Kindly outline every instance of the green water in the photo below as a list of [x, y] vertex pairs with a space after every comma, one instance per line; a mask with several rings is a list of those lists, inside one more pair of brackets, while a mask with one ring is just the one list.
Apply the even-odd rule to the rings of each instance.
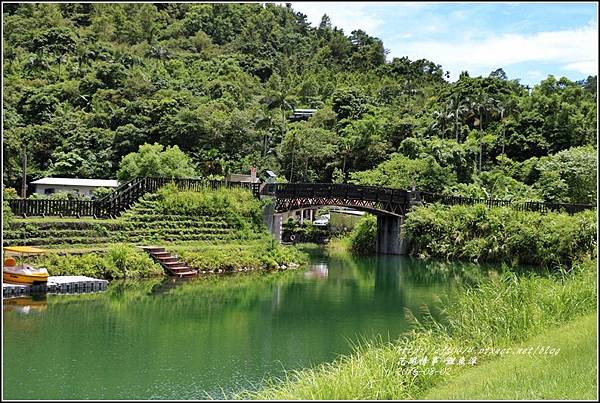
[[403, 315], [406, 307], [417, 313], [423, 304], [429, 305], [466, 278], [448, 265], [423, 263], [406, 257], [380, 257], [363, 259], [314, 255], [310, 267], [296, 271], [267, 274], [248, 274], [180, 282], [155, 280], [130, 284], [113, 282], [105, 293], [81, 295], [52, 295], [37, 300], [27, 299], [4, 301], [3, 318], [4, 399], [175, 399], [222, 398], [242, 389], [259, 387], [262, 380], [283, 374], [283, 369], [297, 369], [332, 360], [351, 351], [351, 344], [363, 338], [395, 338], [409, 327]]

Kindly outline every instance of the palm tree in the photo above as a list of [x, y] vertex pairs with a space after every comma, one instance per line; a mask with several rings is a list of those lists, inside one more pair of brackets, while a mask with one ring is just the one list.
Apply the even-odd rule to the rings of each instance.
[[49, 69], [49, 65], [44, 55], [38, 54], [34, 54], [36, 55], [31, 56], [24, 66], [25, 70], [30, 72], [42, 70], [47, 70]]
[[155, 46], [152, 46], [148, 52], [147, 55], [148, 57], [157, 59], [157, 64], [159, 60], [164, 66], [164, 61], [171, 58], [171, 54], [170, 54], [169, 50], [159, 45]]
[[431, 128], [434, 130], [438, 130], [441, 138], [444, 138], [446, 133], [448, 124], [451, 120], [453, 116], [452, 111], [450, 113], [446, 104], [444, 110], [438, 111], [434, 111], [433, 114], [435, 121]]
[[58, 65], [58, 79], [60, 79], [61, 73], [61, 66], [67, 61], [67, 57], [66, 54], [62, 54], [64, 55], [59, 55], [54, 59], [55, 61]]
[[479, 141], [479, 173], [482, 169], [483, 141], [483, 120], [486, 113], [492, 111], [495, 105], [495, 99], [490, 96], [482, 90], [478, 90], [473, 96], [470, 105], [471, 110], [477, 113], [479, 117], [478, 121], [479, 125], [480, 132]]
[[502, 144], [502, 155], [505, 155], [506, 131], [506, 126], [504, 123], [504, 119], [516, 110], [517, 106], [514, 98], [509, 95], [505, 95], [499, 99], [497, 104], [498, 110], [500, 114], [500, 119], [502, 126], [503, 134], [502, 132], [503, 137]]
[[461, 102], [459, 94], [454, 94], [454, 96], [450, 99], [448, 107], [452, 110], [451, 115], [454, 119], [454, 123], [455, 137], [458, 143], [460, 138], [459, 133], [459, 118], [463, 116], [464, 114], [468, 112], [469, 108], [468, 107], [469, 99], [465, 98], [465, 102]]

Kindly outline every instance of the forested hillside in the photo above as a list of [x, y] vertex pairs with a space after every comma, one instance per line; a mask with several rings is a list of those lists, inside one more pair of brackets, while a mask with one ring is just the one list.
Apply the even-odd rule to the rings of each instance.
[[[596, 75], [580, 82], [550, 76], [530, 90], [506, 77], [500, 66], [487, 77], [470, 77], [465, 71], [455, 83], [448, 82], [443, 67], [430, 60], [387, 59], [383, 42], [359, 30], [346, 33], [334, 27], [326, 15], [316, 28], [289, 6], [250, 4], [23, 4], [3, 4], [4, 94], [4, 185], [20, 189], [22, 146], [27, 151], [29, 180], [45, 176], [115, 178], [122, 158], [146, 143], [177, 146], [191, 158], [197, 176], [217, 176], [258, 167], [259, 176], [269, 169], [292, 181], [350, 182], [408, 187], [415, 181], [418, 189], [475, 196], [590, 203], [596, 201]], [[287, 121], [294, 108], [317, 108], [317, 115], [304, 122]]]

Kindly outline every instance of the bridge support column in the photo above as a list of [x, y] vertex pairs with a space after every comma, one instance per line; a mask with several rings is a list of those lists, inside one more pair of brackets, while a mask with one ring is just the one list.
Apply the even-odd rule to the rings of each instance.
[[282, 226], [284, 215], [285, 214], [279, 214], [277, 213], [272, 215], [272, 224], [269, 229], [274, 239], [281, 243], [282, 240]]
[[377, 254], [389, 254], [402, 255], [406, 254], [407, 242], [401, 235], [401, 231], [404, 220], [404, 217], [390, 216], [377, 216], [377, 226], [376, 249]]

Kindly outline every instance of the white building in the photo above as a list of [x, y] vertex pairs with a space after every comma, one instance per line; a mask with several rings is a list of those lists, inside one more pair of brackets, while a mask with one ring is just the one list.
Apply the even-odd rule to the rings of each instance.
[[34, 192], [43, 195], [49, 195], [53, 193], [64, 192], [76, 193], [87, 196], [92, 196], [91, 192], [95, 189], [100, 187], [113, 188], [117, 188], [119, 185], [118, 180], [93, 179], [63, 178], [47, 177], [31, 182], [30, 184], [35, 186]]
[[227, 180], [231, 182], [242, 182], [259, 183], [260, 181], [256, 174], [256, 168], [252, 166], [251, 170], [250, 175], [244, 174], [237, 174], [233, 173], [228, 175]]

